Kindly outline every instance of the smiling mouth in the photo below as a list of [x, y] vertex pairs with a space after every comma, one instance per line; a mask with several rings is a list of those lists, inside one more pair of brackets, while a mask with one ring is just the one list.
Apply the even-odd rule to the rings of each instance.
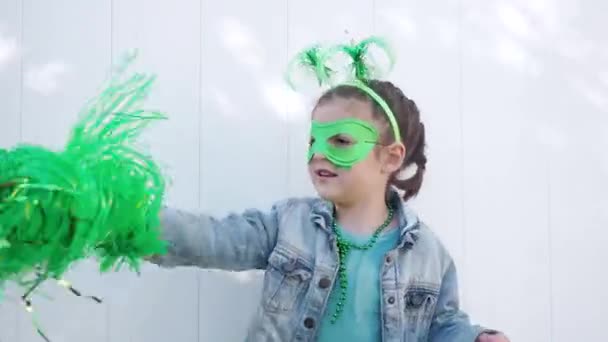
[[315, 170], [315, 174], [320, 177], [325, 178], [330, 178], [335, 177], [338, 175], [326, 169], [321, 169], [316, 171]]

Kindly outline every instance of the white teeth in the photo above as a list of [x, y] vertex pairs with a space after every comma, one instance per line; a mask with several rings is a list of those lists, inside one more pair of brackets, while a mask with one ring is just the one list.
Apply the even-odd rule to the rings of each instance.
[[321, 170], [317, 171], [317, 174], [322, 177], [331, 177], [336, 176], [336, 175], [326, 170]]

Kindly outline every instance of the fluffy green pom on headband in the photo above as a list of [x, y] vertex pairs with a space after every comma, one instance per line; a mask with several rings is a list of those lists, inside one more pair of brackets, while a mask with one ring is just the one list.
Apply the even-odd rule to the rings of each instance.
[[[401, 141], [400, 131], [394, 114], [384, 99], [367, 85], [370, 80], [384, 76], [370, 52], [372, 47], [376, 47], [388, 57], [388, 65], [386, 72], [392, 70], [394, 63], [394, 55], [389, 45], [384, 39], [377, 37], [370, 37], [357, 43], [341, 44], [325, 48], [318, 45], [305, 49], [296, 55], [289, 64], [286, 77], [288, 83], [293, 89], [297, 88], [294, 81], [294, 73], [303, 71], [314, 76], [320, 87], [334, 87], [340, 85], [349, 85], [359, 88], [374, 100], [385, 112], [392, 128], [394, 137], [397, 142]], [[334, 66], [332, 62], [338, 55], [346, 55], [349, 60], [346, 65]], [[346, 70], [340, 72], [341, 68]]]
[[350, 67], [351, 74], [354, 79], [362, 81], [366, 81], [383, 76], [379, 68], [378, 62], [373, 60], [370, 51], [374, 45], [385, 53], [389, 60], [389, 65], [387, 69], [387, 72], [391, 70], [394, 65], [394, 56], [387, 42], [380, 38], [376, 37], [370, 37], [356, 44], [340, 45], [337, 48], [338, 51], [342, 51], [348, 55], [352, 60]]

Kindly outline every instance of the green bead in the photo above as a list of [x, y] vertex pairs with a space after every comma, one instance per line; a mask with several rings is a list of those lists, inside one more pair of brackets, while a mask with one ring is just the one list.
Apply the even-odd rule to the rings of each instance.
[[336, 308], [331, 320], [332, 325], [336, 322], [344, 308], [344, 304], [347, 299], [348, 278], [346, 272], [346, 259], [351, 248], [352, 249], [363, 250], [365, 251], [371, 249], [376, 243], [381, 233], [392, 221], [394, 213], [394, 209], [388, 205], [388, 214], [386, 219], [382, 225], [376, 229], [367, 243], [359, 245], [346, 240], [343, 235], [341, 230], [338, 227], [335, 217], [331, 225], [332, 229], [336, 236], [336, 243], [338, 248], [340, 287], [341, 289], [338, 303], [336, 304]]

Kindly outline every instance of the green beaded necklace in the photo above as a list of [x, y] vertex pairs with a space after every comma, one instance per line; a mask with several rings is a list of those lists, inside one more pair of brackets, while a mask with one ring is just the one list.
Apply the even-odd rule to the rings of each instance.
[[339, 300], [337, 304], [336, 310], [332, 317], [331, 322], [332, 324], [336, 322], [343, 310], [347, 295], [347, 289], [348, 283], [346, 275], [346, 260], [351, 249], [364, 250], [368, 250], [374, 246], [381, 232], [392, 222], [394, 211], [392, 207], [388, 206], [388, 216], [382, 225], [377, 228], [367, 243], [360, 245], [354, 243], [346, 240], [339, 229], [334, 215], [332, 223], [332, 229], [337, 237], [337, 245], [339, 252], [339, 278], [341, 291]]

